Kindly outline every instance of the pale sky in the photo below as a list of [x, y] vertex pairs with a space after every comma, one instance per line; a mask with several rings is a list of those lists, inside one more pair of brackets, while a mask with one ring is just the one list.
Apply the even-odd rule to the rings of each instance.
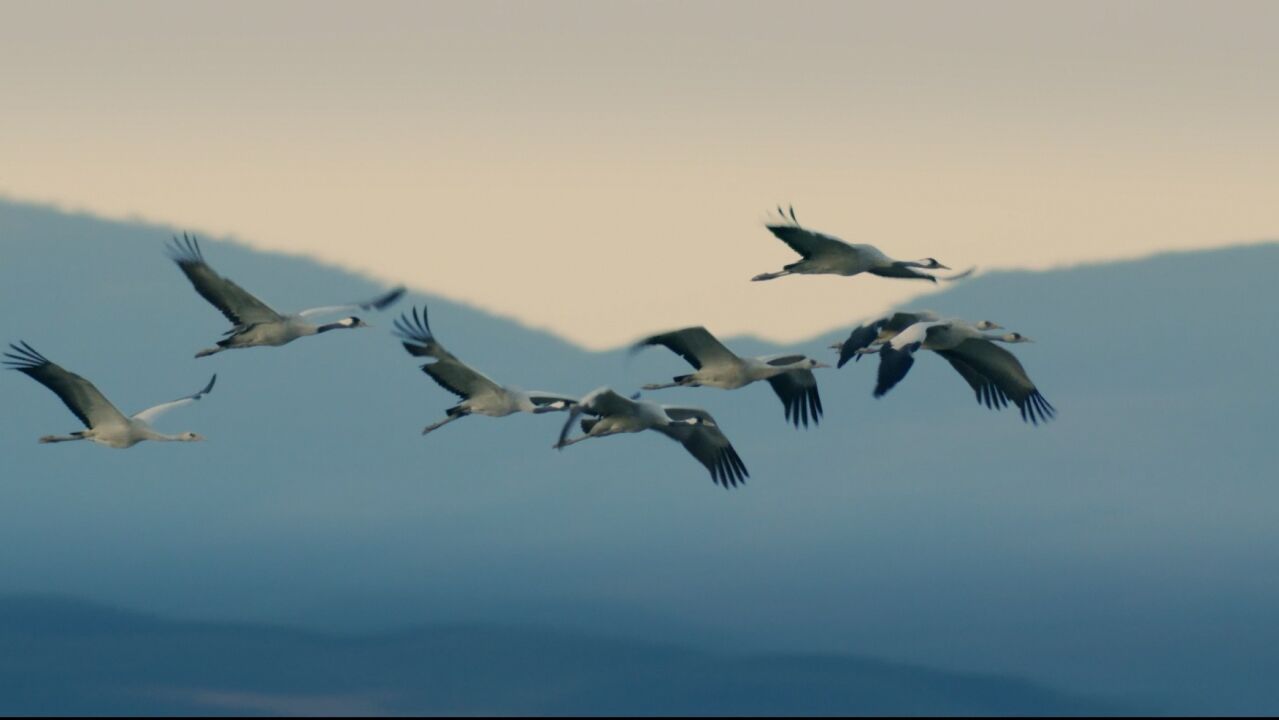
[[376, 3], [0, 2], [0, 194], [118, 218], [142, 217], [206, 234], [229, 235], [256, 248], [305, 254], [388, 281], [459, 299], [599, 349], [688, 323], [786, 341], [843, 326], [917, 294], [923, 284], [874, 278], [793, 277], [753, 284], [749, 277], [793, 261], [795, 255], [761, 226], [770, 207], [793, 203], [804, 224], [907, 260], [932, 255], [953, 268], [1039, 268], [1279, 237], [1279, 3], [1179, 2], [810, 2], [648, 2]]

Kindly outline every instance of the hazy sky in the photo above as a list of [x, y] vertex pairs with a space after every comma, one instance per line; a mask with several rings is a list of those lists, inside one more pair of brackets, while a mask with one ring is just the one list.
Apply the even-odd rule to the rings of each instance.
[[805, 224], [904, 258], [935, 257], [953, 267], [1040, 267], [1279, 236], [1278, 3], [1129, 2], [1065, 3], [647, 2], [377, 3], [5, 3], [0, 6], [0, 194], [118, 217], [138, 216], [206, 233], [229, 234], [258, 248], [301, 253], [479, 305], [600, 348], [649, 332], [696, 322], [718, 331], [793, 340], [861, 318], [922, 290], [921, 284], [872, 278], [787, 278], [762, 285], [747, 280], [795, 258], [761, 226], [771, 206], [793, 202]]

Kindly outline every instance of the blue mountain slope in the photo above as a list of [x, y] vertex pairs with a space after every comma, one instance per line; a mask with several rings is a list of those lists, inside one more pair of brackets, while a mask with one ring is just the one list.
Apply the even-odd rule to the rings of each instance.
[[[464, 419], [422, 439], [418, 431], [452, 403], [390, 336], [391, 312], [365, 317], [379, 327], [300, 340], [290, 346], [191, 359], [226, 328], [221, 316], [196, 295], [162, 251], [171, 229], [110, 222], [9, 203], [0, 208], [0, 340], [24, 338], [55, 361], [88, 377], [128, 411], [191, 392], [217, 371], [219, 387], [206, 401], [164, 417], [163, 429], [201, 431], [208, 443], [143, 445], [125, 453], [79, 445], [39, 446], [36, 436], [75, 429], [75, 421], [50, 393], [16, 372], [0, 377], [0, 452], [6, 460], [0, 510], [0, 591], [56, 592], [191, 617], [270, 621], [346, 630], [453, 621], [522, 621], [726, 647], [865, 654], [959, 669], [1033, 676], [1058, 687], [1220, 712], [1279, 708], [1279, 628], [1270, 619], [1279, 594], [1279, 488], [1273, 478], [1275, 299], [1270, 276], [1279, 263], [1279, 245], [1263, 245], [1045, 272], [992, 273], [918, 302], [943, 313], [996, 320], [1039, 341], [1013, 348], [1060, 415], [1045, 428], [981, 408], [947, 364], [927, 353], [887, 398], [871, 399], [875, 363], [861, 362], [820, 376], [828, 418], [815, 431], [790, 430], [770, 389], [662, 391], [652, 398], [703, 405], [715, 413], [752, 472], [746, 489], [721, 491], [679, 446], [655, 434], [609, 438], [554, 452], [561, 416]], [[576, 394], [607, 383], [628, 390], [687, 370], [665, 351], [588, 353], [555, 338], [444, 300], [411, 295], [395, 311], [428, 300], [436, 333], [452, 351], [503, 382]], [[206, 238], [205, 253], [217, 269], [284, 310], [371, 297], [379, 286], [302, 259], [260, 254]], [[817, 355], [847, 327], [793, 348]], [[746, 338], [728, 343], [745, 353], [780, 350]], [[849, 307], [850, 328], [865, 312]]]
[[369, 636], [337, 636], [259, 625], [176, 622], [47, 597], [4, 597], [0, 599], [0, 705], [7, 714], [307, 714], [467, 714], [482, 711], [507, 715], [620, 714], [937, 714], [1094, 714], [1123, 708], [1054, 693], [1030, 683], [1008, 678], [943, 672], [852, 657], [783, 655], [747, 656], [715, 655], [652, 643], [595, 638], [581, 634], [502, 626], [441, 626]]

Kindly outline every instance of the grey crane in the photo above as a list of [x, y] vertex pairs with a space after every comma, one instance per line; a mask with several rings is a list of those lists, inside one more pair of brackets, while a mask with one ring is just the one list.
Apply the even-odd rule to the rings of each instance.
[[[655, 430], [680, 443], [710, 472], [713, 482], [727, 489], [744, 483], [750, 475], [739, 455], [708, 412], [698, 408], [659, 405], [655, 403], [623, 397], [609, 388], [603, 387], [590, 393], [574, 405], [554, 447], [560, 449], [585, 440], [620, 433], [634, 433], [646, 430]], [[583, 414], [595, 416], [581, 420], [582, 437], [569, 438], [574, 421]]]
[[[885, 342], [916, 323], [941, 320], [935, 312], [924, 310], [919, 311], [896, 311], [868, 321], [852, 330], [847, 339], [829, 346], [839, 351], [840, 355], [837, 366], [841, 368], [850, 360], [859, 360], [864, 353], [860, 352], [877, 344]], [[986, 320], [976, 323], [975, 327], [982, 331], [1002, 329], [1002, 325]]]
[[354, 310], [382, 310], [397, 301], [406, 291], [402, 286], [366, 302], [313, 308], [292, 314], [280, 314], [232, 281], [216, 273], [205, 261], [197, 240], [184, 234], [181, 240], [175, 236], [169, 254], [201, 296], [216, 308], [234, 325], [215, 346], [199, 351], [195, 357], [202, 358], [225, 350], [261, 346], [280, 346], [300, 338], [334, 330], [368, 327], [360, 318], [352, 316], [327, 324], [313, 323], [310, 318]]
[[878, 352], [881, 358], [874, 396], [881, 397], [905, 377], [914, 362], [914, 353], [921, 349], [931, 350], [945, 358], [973, 389], [979, 402], [993, 409], [1006, 407], [1010, 401], [1018, 407], [1023, 420], [1037, 425], [1055, 417], [1055, 408], [1045, 399], [1014, 355], [994, 343], [1024, 343], [1033, 341], [1017, 332], [995, 336], [983, 335], [976, 326], [960, 320], [917, 322], [876, 348], [867, 348], [859, 352]]
[[39, 438], [39, 443], [54, 443], [84, 440], [114, 448], [129, 448], [144, 440], [188, 442], [204, 440], [202, 436], [192, 432], [185, 432], [171, 435], [155, 432], [149, 424], [166, 411], [198, 401], [212, 390], [217, 377], [213, 376], [204, 388], [193, 394], [146, 409], [131, 416], [126, 416], [119, 410], [88, 380], [53, 363], [26, 343], [10, 344], [10, 350], [4, 354], [6, 367], [22, 372], [40, 383], [56, 394], [73, 414], [85, 425], [86, 429], [63, 436], [46, 436]]
[[679, 355], [695, 369], [694, 373], [675, 377], [673, 383], [645, 385], [643, 389], [652, 390], [681, 386], [688, 387], [705, 386], [732, 390], [763, 380], [767, 380], [783, 404], [785, 417], [796, 426], [819, 423], [823, 410], [813, 369], [831, 367], [805, 356], [796, 354], [743, 358], [733, 353], [703, 326], [685, 328], [644, 338], [631, 347], [632, 354], [648, 346], [664, 346]]
[[[917, 269], [950, 269], [933, 258], [911, 261], [894, 260], [872, 245], [866, 244], [850, 244], [832, 236], [806, 229], [799, 224], [791, 206], [789, 215], [779, 210], [781, 220], [766, 225], [768, 230], [802, 256], [802, 260], [786, 265], [781, 271], [756, 275], [752, 281], [765, 281], [792, 274], [830, 274], [846, 276], [868, 273], [883, 277], [921, 279], [937, 283], [937, 277]], [[969, 270], [953, 278], [965, 276], [973, 271]]]
[[420, 316], [416, 307], [395, 321], [396, 334], [403, 340], [403, 346], [412, 356], [433, 358], [435, 362], [422, 365], [420, 369], [442, 387], [460, 398], [461, 402], [447, 410], [445, 419], [427, 426], [421, 431], [424, 435], [446, 424], [471, 414], [501, 417], [520, 412], [537, 414], [568, 410], [576, 404], [576, 398], [546, 392], [526, 391], [501, 385], [462, 362], [440, 344], [430, 329], [426, 307], [423, 306]]

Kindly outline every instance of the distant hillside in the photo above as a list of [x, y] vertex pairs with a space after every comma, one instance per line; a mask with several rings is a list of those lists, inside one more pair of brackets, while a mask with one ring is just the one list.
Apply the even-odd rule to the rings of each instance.
[[[124, 453], [91, 446], [35, 444], [38, 435], [75, 429], [75, 420], [48, 391], [15, 372], [0, 374], [0, 592], [62, 594], [169, 615], [361, 632], [462, 623], [531, 625], [729, 652], [834, 653], [1030, 679], [1067, 691], [1189, 711], [1279, 711], [1279, 628], [1272, 616], [1279, 599], [1279, 485], [1274, 480], [1276, 290], [1279, 244], [1261, 245], [1043, 272], [993, 273], [948, 287], [920, 304], [944, 313], [996, 320], [1037, 340], [1014, 349], [1060, 416], [1040, 429], [980, 407], [947, 364], [926, 354], [888, 398], [872, 400], [874, 362], [821, 373], [826, 421], [809, 432], [790, 430], [770, 389], [664, 391], [650, 396], [713, 411], [752, 472], [746, 488], [723, 491], [676, 444], [654, 434], [609, 438], [554, 452], [561, 417], [467, 418], [423, 439], [419, 430], [453, 404], [389, 335], [392, 313], [369, 315], [376, 328], [305, 339], [284, 348], [232, 352], [197, 361], [190, 357], [225, 330], [223, 318], [196, 295], [162, 251], [171, 230], [0, 202], [0, 340], [26, 339], [52, 359], [92, 379], [128, 410], [194, 391], [215, 371], [220, 384], [207, 400], [162, 418], [162, 428], [204, 433], [205, 444], [144, 445]], [[605, 383], [627, 391], [686, 370], [671, 353], [588, 353], [562, 340], [439, 298], [415, 294], [394, 310], [428, 301], [434, 329], [452, 351], [501, 381], [532, 388], [580, 394]], [[340, 270], [204, 238], [212, 265], [285, 310], [369, 297], [381, 288]], [[849, 330], [845, 326], [793, 348], [816, 355]], [[731, 343], [745, 351], [780, 351], [754, 340]]]
[[1052, 715], [1114, 712], [1116, 707], [1064, 696], [1016, 679], [950, 673], [850, 657], [774, 655], [747, 657], [706, 654], [683, 649], [551, 631], [495, 626], [454, 626], [372, 636], [342, 637], [258, 625], [175, 623], [50, 597], [0, 597], [0, 710], [6, 714], [376, 714], [626, 715], [673, 714], [879, 714]]

